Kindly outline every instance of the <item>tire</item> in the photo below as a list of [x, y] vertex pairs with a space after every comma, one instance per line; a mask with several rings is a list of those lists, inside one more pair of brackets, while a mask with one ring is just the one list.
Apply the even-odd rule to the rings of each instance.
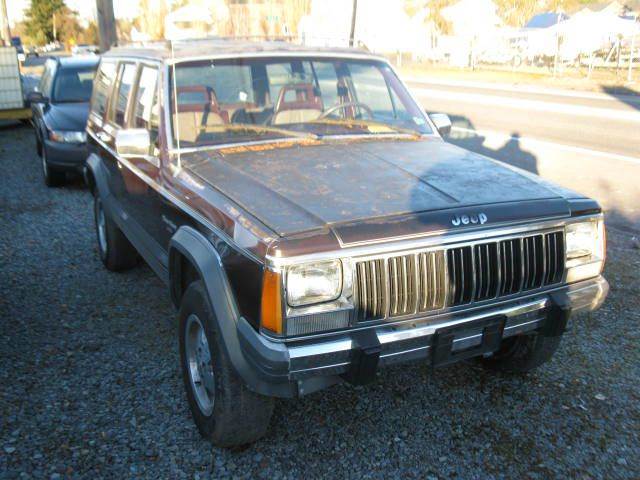
[[138, 254], [133, 246], [104, 210], [100, 196], [96, 193], [94, 197], [94, 215], [99, 254], [102, 261], [106, 268], [111, 271], [123, 271], [131, 268], [137, 265], [138, 261]]
[[183, 296], [179, 312], [179, 335], [181, 368], [188, 401], [192, 416], [201, 435], [219, 447], [236, 447], [254, 442], [265, 435], [268, 429], [275, 402], [273, 398], [263, 396], [250, 391], [236, 372], [228, 356], [218, 329], [215, 316], [209, 304], [202, 280], [196, 280], [190, 284]]
[[41, 152], [41, 162], [44, 182], [47, 187], [55, 187], [64, 185], [66, 180], [66, 176], [65, 172], [53, 170], [49, 165], [47, 159], [46, 147], [43, 145], [40, 146]]
[[539, 367], [550, 360], [558, 348], [561, 340], [561, 336], [553, 337], [545, 337], [539, 334], [531, 334], [527, 335], [522, 335], [504, 340], [500, 349], [491, 356], [480, 360], [484, 366], [492, 370], [509, 373], [526, 373]]

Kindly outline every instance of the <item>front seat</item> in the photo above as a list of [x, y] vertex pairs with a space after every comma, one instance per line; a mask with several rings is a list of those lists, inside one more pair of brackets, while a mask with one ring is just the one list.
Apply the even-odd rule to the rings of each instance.
[[304, 83], [284, 85], [279, 94], [278, 98], [270, 124], [277, 125], [290, 124], [310, 122], [319, 118], [323, 111], [323, 105], [321, 97], [316, 94], [316, 89], [312, 84]]
[[195, 143], [200, 133], [206, 130], [206, 127], [228, 124], [229, 122], [228, 112], [221, 109], [217, 100], [215, 93], [212, 88], [205, 86], [183, 86], [177, 88], [177, 95], [178, 99], [177, 114], [174, 114], [174, 136], [179, 137], [180, 141]]

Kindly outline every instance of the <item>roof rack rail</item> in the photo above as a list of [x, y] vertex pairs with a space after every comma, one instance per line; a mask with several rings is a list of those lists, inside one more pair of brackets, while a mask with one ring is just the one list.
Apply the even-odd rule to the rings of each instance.
[[117, 45], [118, 48], [132, 48], [139, 47], [137, 48], [160, 49], [165, 49], [170, 47], [171, 41], [169, 40], [151, 40], [149, 41], [131, 41], [123, 43]]

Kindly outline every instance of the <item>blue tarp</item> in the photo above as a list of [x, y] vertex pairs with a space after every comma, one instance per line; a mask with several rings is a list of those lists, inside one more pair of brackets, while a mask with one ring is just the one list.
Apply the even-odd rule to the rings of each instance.
[[538, 14], [531, 18], [524, 28], [547, 28], [557, 24], [559, 20], [560, 21], [566, 20], [570, 17], [562, 13], [547, 12], [547, 13]]

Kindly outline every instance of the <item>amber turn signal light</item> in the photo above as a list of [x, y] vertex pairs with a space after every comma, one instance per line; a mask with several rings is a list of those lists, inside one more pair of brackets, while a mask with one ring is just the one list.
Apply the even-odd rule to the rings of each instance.
[[266, 329], [279, 335], [283, 333], [282, 310], [282, 305], [281, 278], [280, 274], [269, 270], [265, 270], [263, 278], [263, 282], [261, 304], [261, 326]]

